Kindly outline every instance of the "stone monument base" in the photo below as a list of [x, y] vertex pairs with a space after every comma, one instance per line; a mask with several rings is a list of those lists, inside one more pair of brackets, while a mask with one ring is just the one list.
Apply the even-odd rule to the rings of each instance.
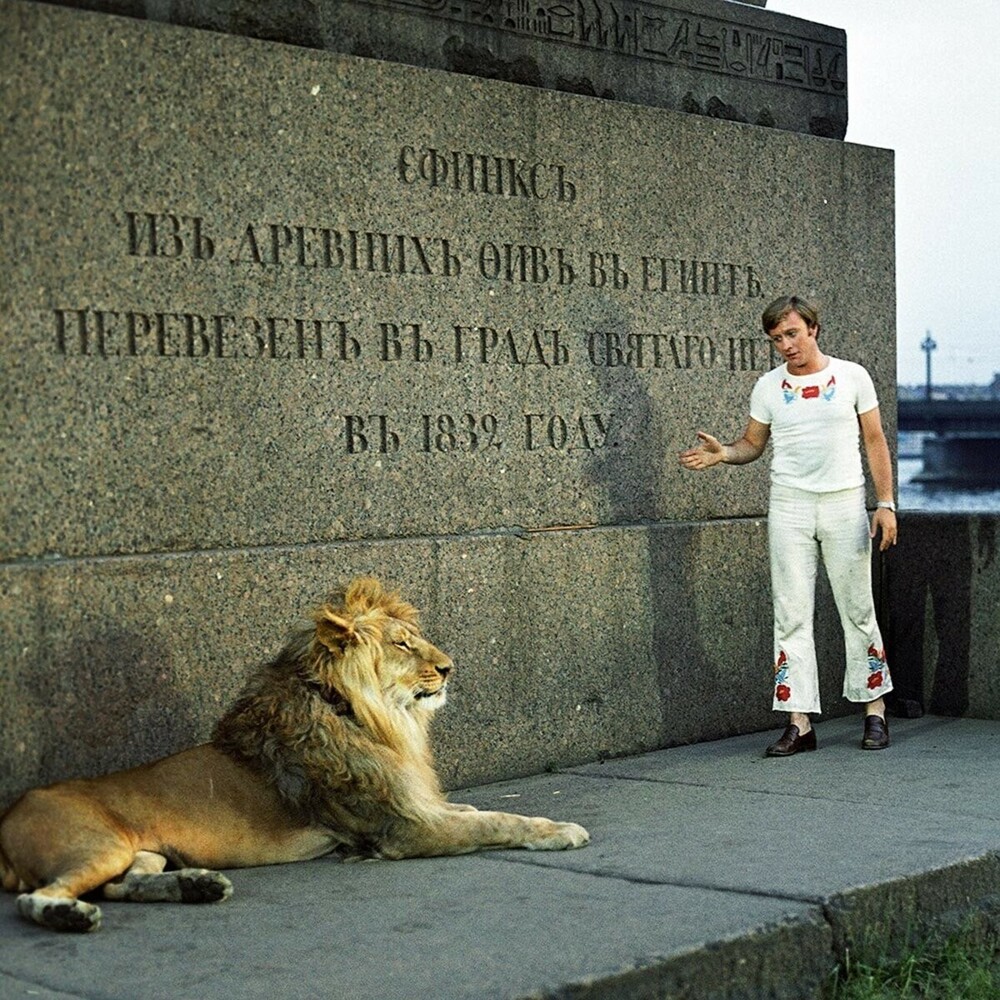
[[[0, 554], [0, 800], [38, 782], [134, 764], [204, 739], [246, 675], [335, 584], [372, 572], [421, 608], [428, 635], [457, 661], [450, 703], [437, 724], [439, 766], [449, 785], [471, 784], [611, 756], [775, 726], [765, 530], [767, 464], [686, 474], [676, 460], [700, 428], [732, 440], [744, 428], [752, 384], [772, 363], [758, 320], [766, 301], [793, 290], [822, 301], [824, 349], [868, 366], [894, 434], [892, 154], [803, 134], [244, 37], [17, 0], [0, 5], [2, 131], [0, 190], [0, 348], [2, 539]], [[836, 614], [820, 590], [825, 711], [837, 713], [842, 655]]]

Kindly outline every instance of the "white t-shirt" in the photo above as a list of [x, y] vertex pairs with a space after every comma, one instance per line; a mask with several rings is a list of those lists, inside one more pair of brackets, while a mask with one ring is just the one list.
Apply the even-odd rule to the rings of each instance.
[[750, 414], [754, 420], [770, 426], [773, 449], [770, 477], [772, 482], [815, 493], [824, 493], [864, 485], [864, 477], [860, 453], [858, 416], [879, 406], [871, 375], [857, 363], [830, 357], [827, 366], [820, 372], [805, 376], [796, 376], [789, 373], [785, 364], [758, 378], [751, 395]]

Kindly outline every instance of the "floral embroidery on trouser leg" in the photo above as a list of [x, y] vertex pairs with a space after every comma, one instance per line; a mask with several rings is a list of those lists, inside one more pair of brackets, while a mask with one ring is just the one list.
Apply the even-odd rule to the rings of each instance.
[[800, 648], [805, 647], [800, 654], [788, 654], [780, 647], [774, 666], [774, 685], [772, 707], [774, 711], [818, 714], [821, 710], [818, 683], [818, 674], [815, 657], [812, 652], [811, 639], [809, 643], [796, 643]]
[[788, 684], [788, 676], [787, 657], [783, 650], [781, 650], [776, 661], [774, 669], [774, 680], [775, 686], [774, 699], [776, 703], [783, 704], [790, 700], [792, 692]]
[[873, 693], [872, 701], [893, 689], [884, 650], [879, 648], [873, 644], [868, 647], [868, 672], [867, 686], [869, 691]]

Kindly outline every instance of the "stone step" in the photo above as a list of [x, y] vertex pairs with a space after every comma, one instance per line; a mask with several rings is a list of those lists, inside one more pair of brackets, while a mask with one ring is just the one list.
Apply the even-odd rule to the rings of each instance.
[[1000, 888], [1000, 761], [1000, 722], [929, 717], [890, 721], [893, 745], [878, 754], [859, 751], [860, 723], [852, 718], [819, 723], [817, 752], [779, 760], [761, 756], [770, 732], [693, 745], [465, 790], [452, 797], [475, 805], [574, 820], [588, 826], [593, 842], [581, 850], [554, 853], [502, 852], [447, 858], [339, 865], [331, 860], [231, 872], [235, 892], [230, 902], [206, 906], [106, 905], [103, 930], [82, 939], [43, 931], [16, 918], [12, 900], [0, 910], [0, 996], [67, 996], [97, 1000], [334, 997], [355, 1000], [566, 998], [811, 998], [849, 952], [853, 960], [876, 961], [971, 916], [996, 920]]

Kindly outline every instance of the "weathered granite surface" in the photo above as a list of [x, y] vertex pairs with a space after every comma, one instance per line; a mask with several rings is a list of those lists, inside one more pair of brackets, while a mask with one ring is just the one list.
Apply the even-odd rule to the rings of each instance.
[[763, 303], [792, 288], [817, 297], [825, 308], [824, 347], [870, 366], [888, 415], [894, 402], [893, 157], [884, 151], [471, 78], [38, 4], [10, 3], [3, 7], [3, 101], [9, 117], [2, 139], [2, 341], [4, 557], [117, 554], [457, 532], [757, 515], [764, 509], [766, 465], [694, 477], [674, 461], [699, 426], [733, 437], [743, 428], [750, 386], [771, 362], [757, 322]]
[[[5, 721], [0, 730], [0, 801], [41, 780], [132, 765], [207, 739], [214, 721], [238, 692], [249, 669], [277, 652], [283, 639], [336, 582], [373, 571], [420, 606], [426, 633], [456, 660], [448, 704], [434, 722], [440, 773], [451, 788], [537, 772], [553, 767], [777, 726], [771, 709], [771, 619], [764, 521], [747, 519], [711, 523], [290, 547], [106, 559], [40, 561], [0, 567], [0, 689]], [[821, 581], [818, 637], [825, 709], [831, 716], [853, 710], [840, 699], [842, 639], [825, 581]]]
[[[13, 0], [0, 6], [0, 94], [7, 118], [0, 136], [0, 346], [2, 537], [0, 553], [0, 798], [35, 781], [139, 761], [203, 738], [250, 666], [276, 649], [285, 630], [334, 584], [357, 572], [377, 572], [424, 610], [429, 633], [461, 666], [440, 729], [442, 771], [456, 784], [770, 726], [770, 617], [764, 551], [765, 463], [699, 476], [680, 471], [675, 457], [700, 427], [733, 437], [744, 427], [749, 388], [770, 362], [757, 317], [769, 297], [795, 289], [822, 301], [825, 349], [864, 362], [874, 374], [892, 434], [894, 349], [892, 154], [829, 140], [199, 30]], [[835, 617], [824, 597], [823, 655], [839, 665]], [[829, 712], [840, 711], [836, 668], [824, 693]]]
[[673, 109], [683, 112], [842, 139], [846, 133], [848, 77], [845, 33], [839, 29], [764, 10], [763, 0], [748, 4], [722, 0], [594, 0], [573, 4], [552, 0], [283, 0], [261, 4], [247, 0], [61, 0], [67, 6], [102, 11], [552, 89]]
[[325, 47], [356, 54], [577, 93], [842, 139], [847, 127], [847, 55], [844, 31], [724, 0], [596, 0], [579, 4], [509, 0], [496, 4], [473, 0], [444, 3], [433, 0], [347, 0], [322, 6], [318, 11]]

